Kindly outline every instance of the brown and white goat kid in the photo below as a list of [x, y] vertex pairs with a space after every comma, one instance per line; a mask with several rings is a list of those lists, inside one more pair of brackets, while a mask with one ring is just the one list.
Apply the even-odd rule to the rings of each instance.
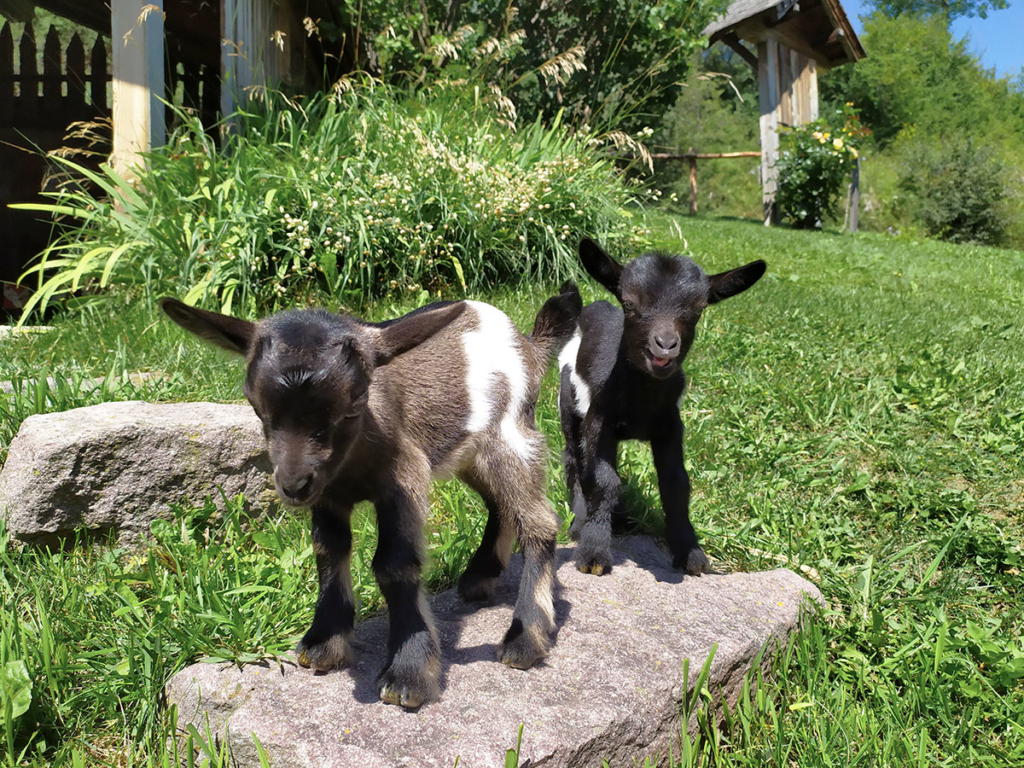
[[576, 328], [582, 303], [574, 285], [569, 284], [538, 313], [532, 335], [526, 338], [498, 308], [474, 301], [433, 304], [389, 322], [375, 324], [320, 310], [288, 311], [254, 323], [197, 309], [166, 297], [160, 304], [173, 321], [203, 339], [247, 357], [245, 394], [263, 424], [278, 494], [285, 504], [311, 507], [313, 543], [319, 578], [319, 593], [312, 625], [296, 648], [300, 664], [325, 671], [350, 661], [355, 606], [350, 571], [352, 505], [367, 499], [376, 506], [379, 540], [372, 567], [390, 613], [387, 661], [377, 681], [382, 701], [414, 708], [439, 696], [440, 650], [437, 635], [420, 586], [430, 478], [456, 474], [483, 497], [489, 513], [482, 542], [459, 582], [460, 594], [467, 600], [488, 600], [518, 538], [526, 560], [512, 623], [502, 642], [499, 658], [511, 667], [526, 669], [549, 651], [553, 629], [554, 552], [559, 521], [545, 494], [545, 440], [535, 427], [534, 413], [543, 373]]
[[583, 239], [578, 249], [585, 269], [621, 302], [622, 310], [603, 300], [588, 305], [581, 314], [579, 330], [559, 355], [561, 424], [566, 443], [565, 468], [574, 520], [570, 533], [579, 540], [575, 562], [580, 570], [599, 575], [611, 569], [611, 520], [619, 505], [620, 479], [617, 470], [618, 442], [628, 439], [647, 440], [651, 445], [665, 517], [666, 536], [675, 567], [695, 576], [708, 570], [708, 559], [699, 545], [689, 517], [690, 480], [684, 465], [683, 430], [678, 404], [686, 385], [681, 365], [693, 341], [698, 321], [705, 307], [737, 294], [752, 286], [766, 271], [765, 261], [758, 260], [736, 269], [710, 276], [689, 258], [648, 253], [623, 266], [613, 260], [594, 241]]

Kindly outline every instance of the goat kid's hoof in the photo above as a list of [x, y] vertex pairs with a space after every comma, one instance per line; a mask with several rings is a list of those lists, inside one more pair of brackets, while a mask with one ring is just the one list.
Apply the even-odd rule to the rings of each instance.
[[697, 576], [710, 571], [710, 563], [708, 558], [703, 550], [699, 546], [695, 546], [686, 553], [675, 557], [673, 560], [673, 565], [674, 569], [685, 572], [690, 575]]
[[458, 585], [458, 593], [461, 599], [466, 602], [485, 602], [491, 600], [494, 594], [497, 579], [493, 578], [483, 578], [464, 575]]
[[386, 704], [397, 705], [407, 709], [416, 709], [426, 703], [436, 700], [439, 696], [439, 689], [437, 681], [432, 676], [424, 674], [416, 675], [398, 673], [393, 669], [389, 669], [381, 677], [378, 682], [378, 691], [380, 700]]
[[583, 555], [577, 558], [576, 562], [576, 566], [579, 571], [583, 573], [599, 576], [612, 572], [612, 566], [610, 553], [599, 553], [589, 556]]
[[530, 633], [524, 632], [514, 639], [503, 642], [499, 654], [499, 660], [504, 664], [512, 668], [524, 670], [529, 668], [547, 655], [549, 643], [539, 640]]
[[320, 672], [327, 671], [349, 664], [352, 660], [352, 653], [351, 646], [347, 637], [342, 635], [336, 635], [322, 642], [310, 644], [305, 637], [296, 648], [297, 658], [300, 665]]

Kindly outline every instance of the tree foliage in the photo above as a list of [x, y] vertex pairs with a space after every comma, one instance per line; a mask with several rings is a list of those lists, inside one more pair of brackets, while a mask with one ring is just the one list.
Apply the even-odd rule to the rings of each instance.
[[[820, 79], [822, 99], [835, 105], [851, 101], [859, 108], [865, 125], [872, 130], [877, 151], [865, 167], [866, 201], [873, 212], [887, 211], [892, 220], [879, 223], [898, 228], [909, 225], [945, 239], [979, 242], [1020, 242], [1024, 235], [1024, 148], [1019, 140], [1024, 133], [1024, 81], [996, 77], [993, 70], [986, 70], [968, 49], [969, 40], [953, 36], [944, 17], [900, 14], [893, 18], [877, 12], [865, 19], [863, 42], [869, 56], [855, 65], [837, 68]], [[874, 172], [875, 178], [887, 180], [887, 189], [873, 188], [869, 180]]]
[[525, 0], [502, 3], [458, 2], [454, 0], [341, 0], [341, 25], [320, 24], [328, 50], [339, 48], [338, 75], [360, 69], [388, 80], [421, 73], [427, 62], [462, 61], [500, 49], [504, 55], [493, 73], [496, 85], [509, 88], [508, 95], [522, 113], [551, 117], [562, 109], [586, 122], [596, 113], [634, 114], [641, 110], [660, 115], [671, 105], [675, 93], [672, 87], [685, 74], [687, 57], [703, 45], [701, 31], [725, 6], [724, 0], [607, 0], [598, 4], [588, 0]]
[[974, 17], [987, 18], [989, 12], [1008, 8], [1008, 0], [868, 0], [868, 6], [891, 18], [903, 16], [936, 16], [948, 22], [961, 17]]
[[955, 39], [941, 18], [905, 16], [890, 18], [876, 13], [865, 20], [863, 40], [868, 56], [854, 66], [839, 67], [821, 79], [821, 93], [825, 100], [837, 104], [854, 101], [881, 146], [887, 146], [905, 125], [916, 124], [936, 133], [1000, 133], [1009, 125], [1024, 131], [1024, 97], [1008, 80], [994, 78], [968, 50], [968, 39]]

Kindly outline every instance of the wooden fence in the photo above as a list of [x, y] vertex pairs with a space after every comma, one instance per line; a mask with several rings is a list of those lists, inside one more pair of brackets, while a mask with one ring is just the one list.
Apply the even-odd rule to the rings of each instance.
[[[652, 153], [650, 158], [661, 160], [687, 160], [689, 167], [689, 213], [694, 216], [697, 212], [697, 199], [698, 195], [697, 178], [697, 160], [720, 159], [747, 158], [761, 157], [762, 153], [758, 151], [747, 151], [720, 153], [697, 153], [691, 148], [687, 153]], [[860, 158], [857, 158], [853, 173], [847, 192], [843, 229], [847, 229], [851, 232], [858, 232]]]
[[651, 159], [668, 160], [687, 160], [689, 165], [689, 212], [692, 216], [697, 213], [697, 159], [724, 159], [761, 157], [761, 151], [747, 151], [723, 153], [697, 153], [691, 148], [687, 153], [656, 153], [651, 155]]
[[65, 127], [71, 122], [109, 115], [110, 108], [108, 88], [111, 78], [107, 68], [108, 54], [103, 38], [99, 35], [88, 56], [81, 38], [76, 32], [64, 49], [56, 29], [52, 26], [44, 38], [41, 73], [37, 61], [38, 47], [31, 25], [27, 25], [16, 47], [10, 24], [5, 24], [0, 33], [0, 128], [14, 127], [22, 129]]

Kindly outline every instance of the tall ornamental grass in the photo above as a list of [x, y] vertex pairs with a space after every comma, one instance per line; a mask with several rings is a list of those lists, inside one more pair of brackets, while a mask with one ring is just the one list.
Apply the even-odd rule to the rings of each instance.
[[151, 154], [134, 185], [105, 167], [99, 174], [63, 161], [89, 183], [64, 189], [45, 210], [56, 214], [64, 231], [29, 271], [40, 283], [29, 309], [40, 310], [60, 299], [89, 300], [111, 288], [182, 295], [190, 302], [247, 314], [314, 297], [344, 303], [395, 292], [425, 300], [446, 290], [474, 292], [499, 283], [561, 279], [575, 272], [574, 245], [582, 233], [609, 239], [631, 235], [629, 222], [634, 193], [593, 134], [570, 130], [558, 119], [512, 127], [480, 90], [463, 84], [443, 83], [417, 91], [348, 83], [346, 91], [295, 102], [279, 94], [264, 94], [258, 110], [234, 116], [233, 135], [222, 150], [196, 118], [187, 120], [165, 147]]

